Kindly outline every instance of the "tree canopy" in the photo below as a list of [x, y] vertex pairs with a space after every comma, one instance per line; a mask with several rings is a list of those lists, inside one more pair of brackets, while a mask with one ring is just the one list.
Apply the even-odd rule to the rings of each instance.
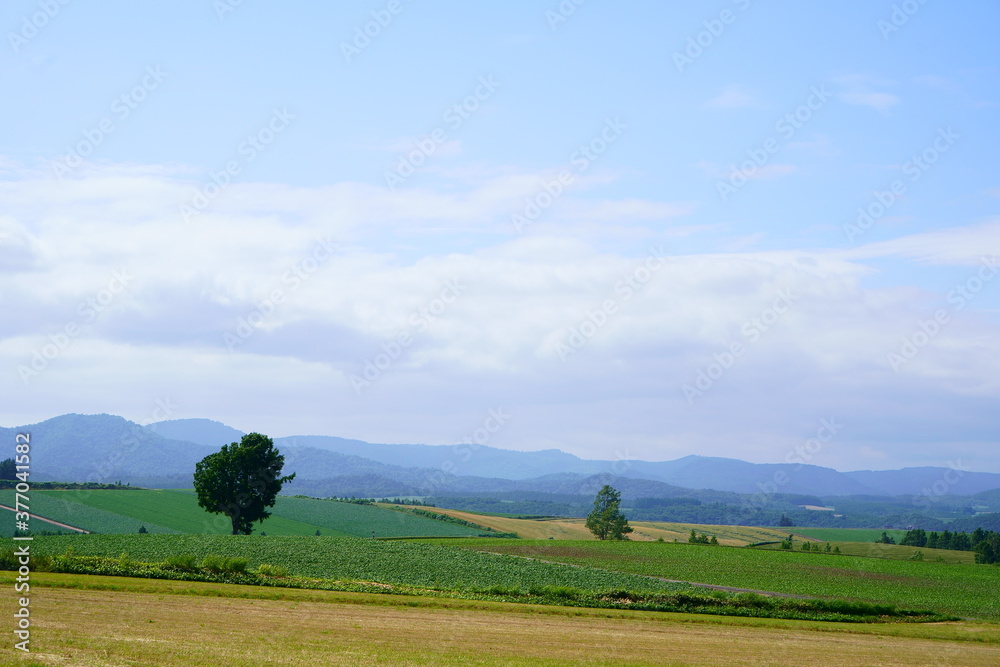
[[224, 445], [219, 452], [209, 455], [195, 465], [194, 483], [199, 505], [210, 512], [226, 514], [232, 522], [232, 534], [251, 534], [254, 521], [261, 522], [271, 515], [267, 508], [274, 506], [275, 499], [283, 484], [294, 479], [295, 474], [280, 477], [284, 463], [284, 457], [274, 447], [272, 439], [259, 433], [251, 433], [242, 437], [241, 442]]
[[634, 530], [629, 526], [625, 516], [620, 509], [621, 497], [619, 492], [609, 485], [604, 485], [595, 497], [594, 508], [587, 517], [586, 526], [599, 540], [627, 540], [626, 535]]

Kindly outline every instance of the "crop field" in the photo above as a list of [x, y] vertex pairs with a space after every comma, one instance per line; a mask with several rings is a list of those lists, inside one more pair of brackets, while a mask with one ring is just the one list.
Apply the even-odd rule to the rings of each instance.
[[[80, 501], [89, 493], [101, 493], [94, 491], [43, 491], [39, 490], [30, 492], [29, 512], [92, 532], [105, 533], [137, 533], [141, 525], [145, 527], [149, 533], [166, 533], [181, 532], [152, 521], [146, 521], [88, 504]], [[12, 536], [14, 528], [14, 513], [4, 510], [0, 514], [0, 532], [5, 536]], [[0, 503], [14, 508], [16, 493], [12, 490], [0, 490]], [[33, 530], [61, 530], [56, 526], [39, 522], [33, 522]], [[126, 491], [119, 494], [143, 493], [136, 491]]]
[[[196, 495], [170, 490], [83, 490], [41, 490], [31, 492], [32, 506], [52, 508], [53, 515], [39, 510], [38, 514], [98, 533], [137, 533], [139, 525], [145, 525], [150, 532], [200, 533], [205, 534], [227, 534], [231, 532], [231, 522], [222, 514], [210, 514], [197, 505]], [[278, 535], [312, 535], [321, 527], [281, 517], [271, 517], [256, 529]], [[110, 520], [101, 524], [92, 524], [82, 521], [86, 514], [85, 508], [120, 517], [117, 523]], [[163, 527], [159, 532], [151, 530], [150, 525]]]
[[577, 542], [478, 540], [448, 541], [453, 546], [499, 553], [525, 556], [555, 562], [583, 565], [628, 573], [703, 583], [801, 595], [839, 597], [862, 601], [887, 603], [910, 609], [927, 609], [994, 621], [1000, 620], [1000, 566], [905, 561], [810, 553], [666, 543], [581, 541]]
[[[665, 540], [686, 542], [692, 529], [698, 532], [716, 536], [722, 544], [740, 546], [751, 543], [784, 539], [789, 534], [783, 529], [737, 526], [708, 525], [638, 521], [629, 523], [635, 531], [629, 537], [636, 541], [649, 541], [661, 538]], [[431, 508], [436, 512], [490, 527], [502, 532], [514, 532], [526, 539], [585, 540], [597, 540], [586, 527], [584, 519], [522, 519], [441, 508]]]
[[435, 536], [474, 536], [480, 534], [480, 530], [423, 517], [373, 506], [294, 497], [278, 497], [273, 511], [273, 516], [301, 521], [358, 537], [370, 537], [373, 530], [378, 537]]
[[584, 519], [523, 519], [474, 513], [458, 510], [434, 507], [429, 510], [489, 527], [501, 532], [515, 532], [522, 538], [533, 539], [569, 539], [576, 540], [595, 539], [591, 532], [584, 526]]
[[[935, 561], [939, 558], [946, 563], [956, 563], [975, 564], [975, 552], [940, 549], [917, 548], [912, 546], [891, 545], [869, 542], [830, 542], [831, 546], [835, 546], [840, 549], [841, 554], [846, 555], [899, 560], [909, 560], [916, 551], [922, 553], [925, 561]], [[776, 550], [780, 549], [780, 545], [766, 545], [756, 548]], [[801, 542], [795, 542], [795, 548], [800, 548]], [[824, 543], [812, 543], [821, 545]]]
[[248, 558], [251, 569], [263, 563], [287, 567], [290, 574], [307, 577], [356, 580], [457, 590], [498, 586], [517, 589], [545, 586], [566, 586], [592, 591], [619, 589], [647, 592], [680, 590], [688, 587], [640, 575], [558, 564], [541, 563], [514, 557], [427, 544], [354, 538], [274, 536], [137, 535], [38, 536], [32, 543], [32, 554], [58, 555], [70, 548], [78, 555], [117, 557], [123, 553], [137, 561], [160, 562], [172, 555], [190, 554], [200, 558], [210, 554]]
[[883, 531], [893, 538], [898, 542], [906, 535], [906, 530], [891, 530], [840, 528], [824, 528], [792, 527], [787, 530], [792, 533], [825, 541], [862, 542], [873, 542], [881, 537]]
[[735, 546], [743, 546], [747, 544], [768, 541], [781, 540], [786, 538], [788, 534], [785, 529], [758, 527], [719, 525], [709, 525], [637, 521], [629, 523], [635, 531], [629, 537], [636, 540], [642, 539], [653, 540], [662, 538], [666, 541], [671, 541], [687, 542], [692, 528], [700, 535], [715, 536], [722, 545]]
[[[40, 573], [31, 582], [40, 590], [32, 607], [32, 654], [20, 656], [5, 650], [0, 665], [160, 665], [164, 667], [275, 665], [461, 665], [545, 667], [576, 665], [773, 665], [824, 664], [905, 666], [940, 665], [991, 667], [1000, 663], [1000, 627], [967, 623], [925, 624], [848, 624], [599, 609], [567, 608], [474, 601], [122, 578]], [[13, 596], [1, 596], [0, 614], [13, 614]], [[11, 587], [15, 574], [0, 572], [0, 586]]]
[[[230, 520], [222, 514], [210, 514], [199, 507], [194, 492], [178, 490], [38, 490], [31, 493], [31, 508], [33, 513], [96, 533], [136, 533], [142, 524], [152, 533], [229, 534], [231, 530]], [[288, 535], [313, 536], [318, 529], [322, 535], [369, 537], [374, 529], [378, 537], [445, 536], [474, 536], [481, 532], [475, 529], [375, 507], [319, 500], [287, 497], [278, 497], [271, 517], [261, 524], [255, 524], [255, 532], [263, 531], [271, 535]], [[13, 503], [14, 491], [0, 491], [6, 497]], [[0, 518], [12, 522], [13, 513], [9, 519], [0, 514]]]

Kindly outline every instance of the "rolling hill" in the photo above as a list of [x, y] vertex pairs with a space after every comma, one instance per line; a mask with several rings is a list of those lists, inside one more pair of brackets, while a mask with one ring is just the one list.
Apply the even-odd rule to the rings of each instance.
[[[585, 460], [558, 450], [523, 452], [468, 445], [441, 446], [376, 444], [327, 436], [294, 436], [274, 439], [286, 459], [286, 470], [298, 473], [287, 492], [315, 495], [409, 495], [535, 493], [590, 495], [611, 479], [626, 497], [690, 497], [719, 502], [739, 502], [735, 495], [767, 496], [773, 493], [833, 497], [860, 496], [926, 496], [944, 487], [949, 496], [969, 496], [1000, 488], [1000, 473], [956, 472], [946, 468], [910, 468], [901, 470], [841, 472], [820, 466], [789, 464], [755, 464], [728, 458], [693, 456], [658, 462]], [[144, 427], [117, 416], [70, 414], [20, 428], [0, 428], [0, 436], [12, 441], [16, 431], [30, 430], [33, 444], [32, 475], [40, 480], [118, 482], [165, 488], [189, 487], [195, 463], [225, 443], [238, 440], [242, 432], [208, 419], [170, 420]]]

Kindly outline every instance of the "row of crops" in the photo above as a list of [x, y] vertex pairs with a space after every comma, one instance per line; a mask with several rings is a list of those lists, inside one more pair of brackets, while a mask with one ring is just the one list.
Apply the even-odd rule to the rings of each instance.
[[718, 585], [802, 595], [839, 597], [870, 602], [891, 604], [910, 609], [928, 608], [978, 618], [1000, 620], [1000, 566], [907, 561], [810, 552], [795, 552], [651, 542], [452, 540], [448, 544], [455, 547], [490, 551], [649, 576], [655, 576]]
[[[80, 501], [95, 491], [76, 490], [51, 492], [36, 491], [30, 492], [28, 506], [30, 513], [52, 519], [68, 525], [92, 532], [105, 533], [136, 533], [143, 525], [150, 533], [175, 533], [180, 531], [151, 522], [138, 519], [113, 511], [109, 511], [92, 506]], [[15, 512], [0, 509], [0, 534], [6, 537], [13, 535], [15, 528]], [[36, 520], [30, 520], [33, 531], [68, 531], [52, 524]], [[0, 504], [10, 507], [15, 507], [15, 490], [0, 490]], [[119, 492], [124, 495], [135, 492]]]
[[349, 535], [368, 537], [373, 530], [378, 537], [431, 536], [474, 536], [480, 534], [480, 530], [402, 512], [394, 511], [372, 506], [294, 497], [278, 497], [273, 512], [274, 516], [284, 517], [335, 529]]
[[71, 548], [76, 555], [117, 557], [124, 553], [132, 559], [147, 562], [161, 562], [174, 555], [189, 554], [199, 559], [209, 555], [247, 558], [251, 570], [264, 563], [284, 567], [294, 576], [355, 580], [457, 590], [495, 586], [526, 590], [532, 587], [561, 586], [594, 591], [618, 589], [646, 592], [665, 592], [688, 587], [638, 575], [551, 563], [428, 544], [353, 538], [265, 536], [151, 535], [100, 535], [39, 537], [33, 542], [32, 553], [40, 555], [59, 555]]

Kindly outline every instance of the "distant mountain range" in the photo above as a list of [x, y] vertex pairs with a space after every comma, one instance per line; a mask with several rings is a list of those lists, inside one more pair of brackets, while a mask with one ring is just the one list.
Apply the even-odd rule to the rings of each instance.
[[[739, 502], [738, 494], [801, 494], [811, 496], [971, 495], [1000, 488], [1000, 473], [955, 472], [943, 467], [905, 468], [900, 470], [839, 472], [822, 466], [787, 464], [754, 464], [734, 459], [693, 456], [662, 462], [586, 460], [558, 450], [523, 452], [473, 445], [438, 446], [377, 444], [329, 436], [297, 436], [274, 439], [286, 459], [285, 469], [298, 475], [286, 491], [322, 495], [423, 495], [495, 493], [534, 493], [591, 495], [605, 483], [613, 483], [625, 497], [691, 497], [706, 502]], [[32, 432], [32, 470], [35, 480], [125, 482], [143, 486], [190, 487], [195, 463], [224, 444], [237, 441], [245, 434], [224, 424], [206, 419], [173, 420], [142, 426], [117, 416], [68, 414], [18, 428], [0, 428], [0, 436], [13, 443], [15, 432]]]

